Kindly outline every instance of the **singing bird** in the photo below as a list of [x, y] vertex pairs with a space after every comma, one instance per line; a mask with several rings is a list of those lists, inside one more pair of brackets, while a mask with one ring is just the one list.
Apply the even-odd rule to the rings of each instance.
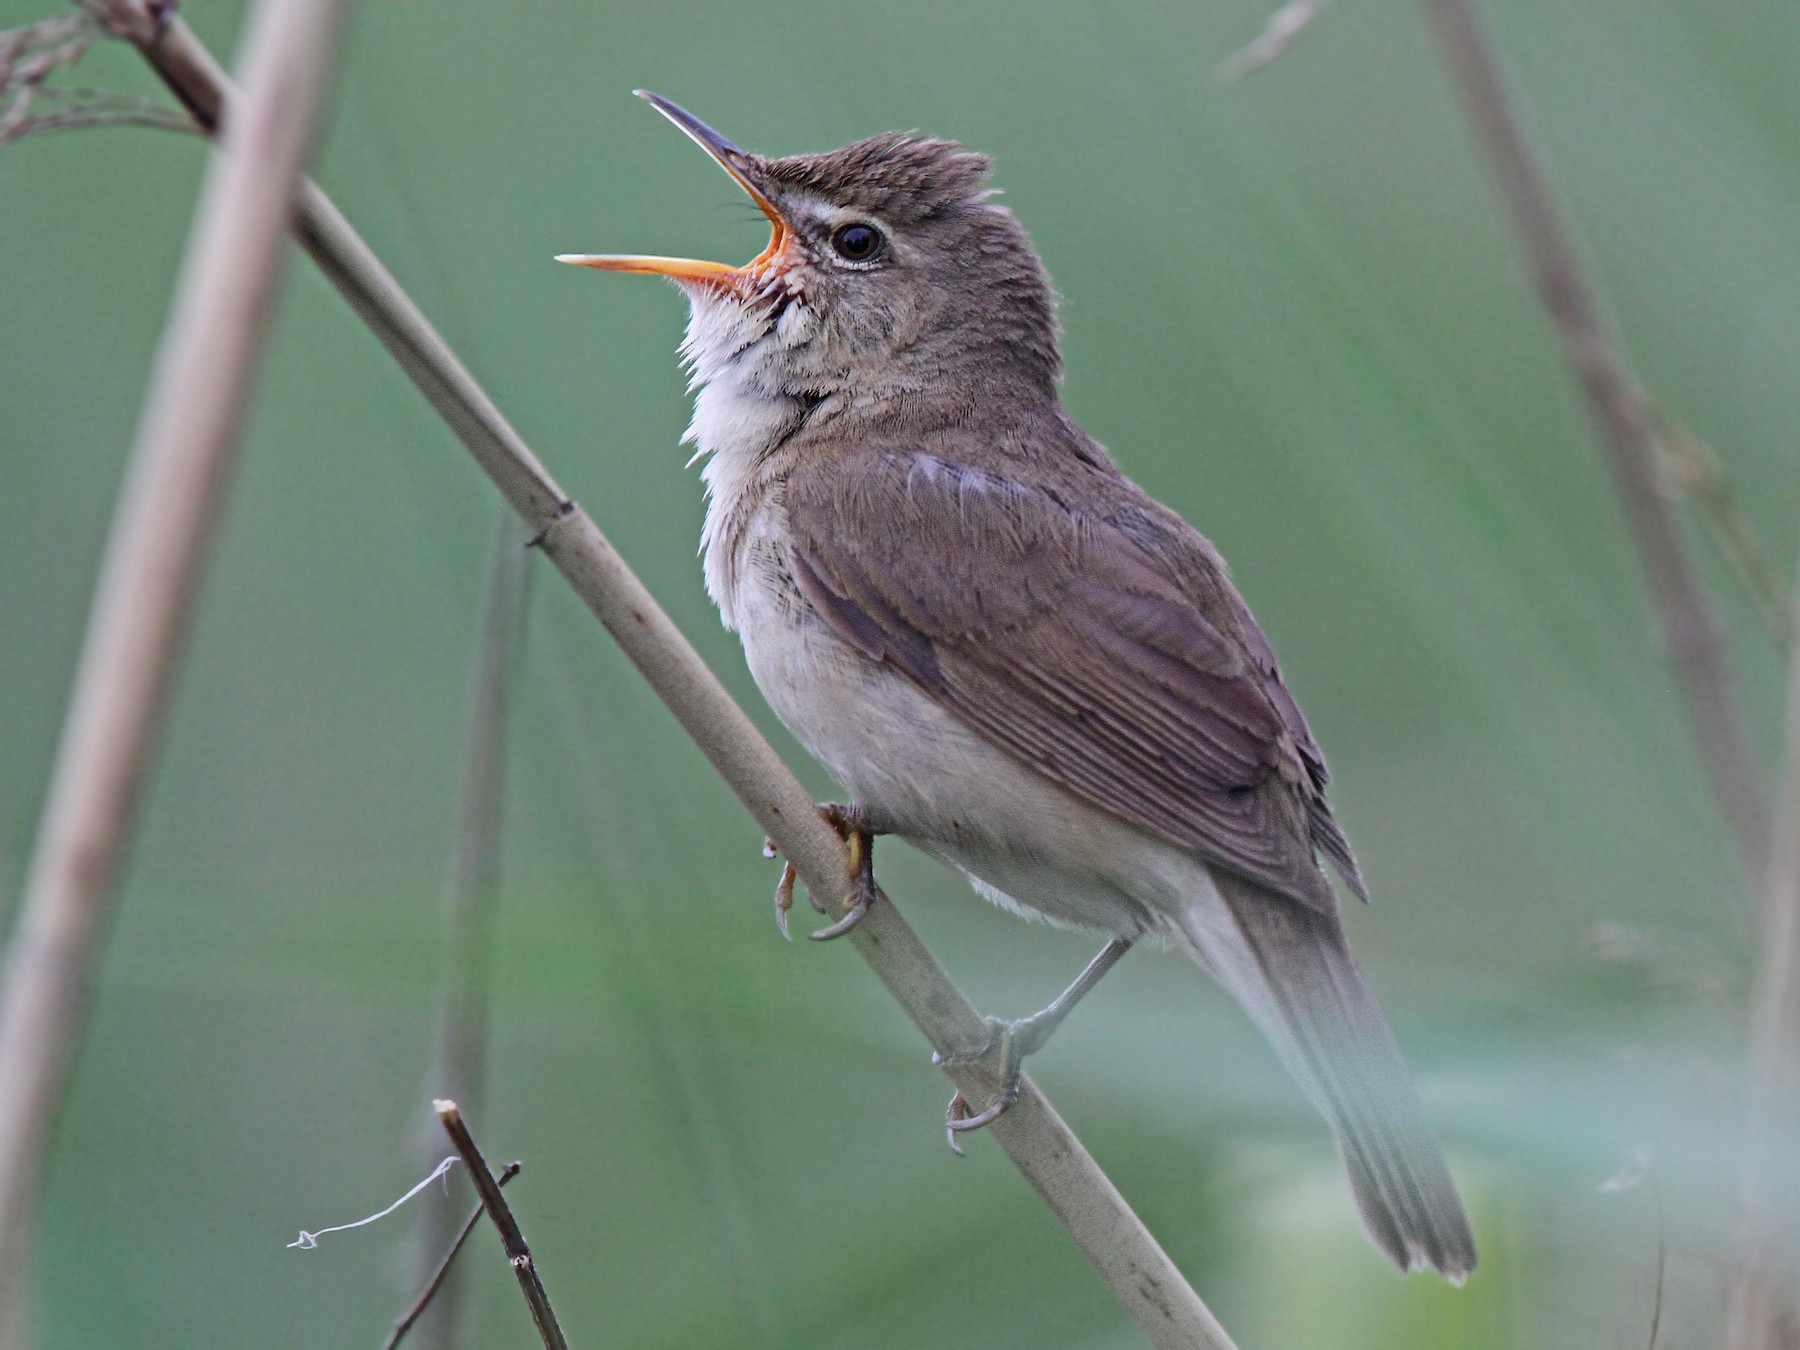
[[1333, 1128], [1368, 1235], [1403, 1271], [1430, 1267], [1460, 1283], [1477, 1263], [1468, 1219], [1384, 1016], [1348, 943], [1321, 857], [1353, 895], [1368, 898], [1352, 849], [1326, 802], [1327, 765], [1257, 625], [1209, 540], [1131, 481], [1061, 407], [1058, 329], [1049, 277], [1020, 223], [991, 199], [989, 159], [954, 142], [890, 132], [826, 153], [770, 158], [741, 150], [669, 100], [641, 94], [728, 171], [771, 222], [770, 244], [746, 266], [640, 255], [564, 255], [567, 263], [672, 278], [691, 302], [683, 351], [697, 392], [690, 431], [709, 496], [702, 539], [705, 584], [772, 709], [844, 788], [851, 804], [830, 814], [860, 848], [866, 906], [868, 836], [892, 833], [963, 872], [981, 894], [1011, 911], [1108, 937], [1108, 945], [1065, 994], [1037, 1017], [994, 1025], [1004, 1087], [984, 1111], [953, 1101], [953, 1130], [985, 1125], [1015, 1099], [1020, 1064], [1105, 971], [1140, 939], [1183, 951], [1234, 995]]

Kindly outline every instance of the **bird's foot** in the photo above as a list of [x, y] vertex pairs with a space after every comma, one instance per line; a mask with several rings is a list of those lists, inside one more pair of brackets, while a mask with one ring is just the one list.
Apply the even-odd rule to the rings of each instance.
[[1046, 1011], [1014, 1022], [992, 1017], [984, 1018], [989, 1034], [984, 1045], [971, 1051], [934, 1052], [933, 1063], [940, 1066], [994, 1062], [1001, 1082], [988, 1106], [977, 1112], [959, 1088], [946, 1108], [946, 1131], [949, 1148], [960, 1157], [964, 1155], [957, 1136], [989, 1126], [1015, 1104], [1021, 1095], [1022, 1059], [1040, 1049], [1060, 1020]]
[[[837, 921], [808, 935], [812, 941], [827, 941], [843, 936], [860, 922], [878, 895], [873, 873], [873, 830], [864, 809], [857, 806], [825, 802], [819, 806], [820, 815], [839, 833], [849, 847], [851, 888], [844, 902], [844, 911]], [[783, 938], [791, 940], [788, 924], [788, 912], [792, 908], [797, 877], [792, 863], [785, 861], [775, 895], [776, 923]], [[774, 841], [764, 838], [764, 855], [771, 858], [776, 856]], [[815, 897], [809, 895], [814, 908], [823, 915], [831, 912]]]
[[956, 1135], [985, 1127], [1005, 1113], [1019, 1099], [1022, 1060], [1041, 1049], [1072, 1009], [1130, 949], [1135, 938], [1115, 936], [1052, 1003], [1037, 1013], [1014, 1022], [991, 1017], [984, 1019], [988, 1035], [984, 1043], [972, 1051], [934, 1052], [933, 1063], [940, 1066], [995, 1061], [1001, 1084], [992, 1101], [981, 1112], [975, 1112], [959, 1088], [946, 1110], [948, 1144], [961, 1157]]

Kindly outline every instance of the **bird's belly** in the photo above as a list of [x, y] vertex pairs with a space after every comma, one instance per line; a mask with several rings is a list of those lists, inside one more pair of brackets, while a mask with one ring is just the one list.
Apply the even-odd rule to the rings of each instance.
[[882, 830], [898, 835], [969, 875], [988, 898], [1027, 915], [1086, 930], [1137, 937], [1160, 932], [1204, 868], [1189, 856], [1069, 792], [979, 735], [895, 670], [841, 641], [793, 597], [752, 585], [739, 592], [737, 618], [751, 672], [775, 713]]

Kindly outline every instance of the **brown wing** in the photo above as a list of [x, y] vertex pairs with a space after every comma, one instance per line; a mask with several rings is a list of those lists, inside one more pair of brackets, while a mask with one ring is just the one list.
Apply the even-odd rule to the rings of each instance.
[[[1324, 764], [1298, 710], [1280, 681], [1267, 645], [1200, 536], [1174, 517], [1150, 514], [1130, 501], [1096, 515], [1072, 509], [1052, 491], [922, 454], [871, 452], [788, 480], [795, 581], [833, 629], [874, 659], [890, 662], [985, 737], [1085, 798], [1214, 862], [1317, 907], [1334, 904], [1313, 857], [1318, 844], [1362, 893], [1349, 850], [1323, 803]], [[1226, 634], [1177, 580], [1184, 571], [1211, 576]], [[1157, 529], [1161, 558], [1146, 549], [1145, 529]], [[1169, 568], [1167, 549], [1186, 552]]]

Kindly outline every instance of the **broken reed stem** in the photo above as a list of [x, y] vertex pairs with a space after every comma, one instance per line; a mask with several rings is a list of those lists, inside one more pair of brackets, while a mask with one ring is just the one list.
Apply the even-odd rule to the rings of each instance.
[[[388, 1338], [384, 1343], [383, 1350], [395, 1350], [409, 1331], [433, 1304], [434, 1298], [445, 1285], [453, 1263], [486, 1210], [485, 1204], [478, 1203], [466, 1219], [426, 1282], [420, 1294], [410, 1308], [396, 1320]], [[522, 1170], [522, 1164], [516, 1161], [506, 1165], [496, 1180], [496, 1186], [502, 1188]]]
[[[429, 1082], [430, 1094], [462, 1102], [478, 1112], [484, 1076], [490, 955], [499, 893], [508, 705], [515, 663], [521, 646], [533, 558], [526, 547], [527, 535], [514, 513], [501, 502], [495, 528], [479, 635], [475, 647], [452, 866], [445, 894], [445, 968]], [[452, 1191], [447, 1188], [429, 1196], [414, 1227], [414, 1269], [422, 1274], [449, 1240], [457, 1222]], [[453, 1345], [460, 1278], [451, 1277], [416, 1338], [423, 1346], [446, 1350]]]
[[546, 1350], [569, 1350], [566, 1342], [517, 1221], [464, 1122], [456, 1103], [449, 1100], [435, 1100], [433, 1108], [466, 1165], [484, 1208], [500, 1235], [505, 1252], [517, 1278]]
[[1647, 406], [1607, 331], [1599, 295], [1587, 276], [1552, 191], [1468, 0], [1422, 0], [1470, 119], [1492, 163], [1500, 191], [1534, 271], [1541, 298], [1562, 341], [1566, 357], [1583, 394], [1656, 605], [1666, 651], [1683, 693], [1691, 730], [1722, 813], [1733, 836], [1743, 874], [1750, 887], [1762, 876], [1766, 825], [1764, 795], [1728, 668], [1718, 620], [1700, 581], [1673, 506], [1659, 479], [1658, 440]]
[[250, 17], [241, 60], [246, 90], [237, 123], [223, 136], [202, 188], [176, 299], [162, 341], [108, 539], [68, 712], [0, 991], [0, 1345], [17, 1348], [26, 1342], [24, 1303], [37, 1193], [52, 1130], [87, 1019], [94, 967], [229, 477], [275, 304], [293, 197], [320, 117], [347, 0], [263, 0]]
[[[303, 247], [448, 424], [558, 568], [816, 896], [839, 897], [845, 892], [849, 861], [844, 842], [820, 817], [809, 795], [585, 512], [568, 499], [431, 324], [323, 192], [309, 182], [300, 191], [293, 227]], [[1018, 1103], [988, 1129], [1157, 1350], [1230, 1350], [1233, 1342], [1067, 1125], [1027, 1077]], [[847, 938], [935, 1049], [953, 1054], [980, 1048], [989, 1035], [981, 1017], [890, 902], [875, 905]], [[141, 17], [141, 0], [105, 0], [116, 30], [126, 33], [177, 96], [210, 126], [229, 88], [222, 71], [179, 17], [159, 32]], [[998, 1085], [992, 1073], [979, 1064], [954, 1064], [944, 1071], [971, 1100], [986, 1100]]]

